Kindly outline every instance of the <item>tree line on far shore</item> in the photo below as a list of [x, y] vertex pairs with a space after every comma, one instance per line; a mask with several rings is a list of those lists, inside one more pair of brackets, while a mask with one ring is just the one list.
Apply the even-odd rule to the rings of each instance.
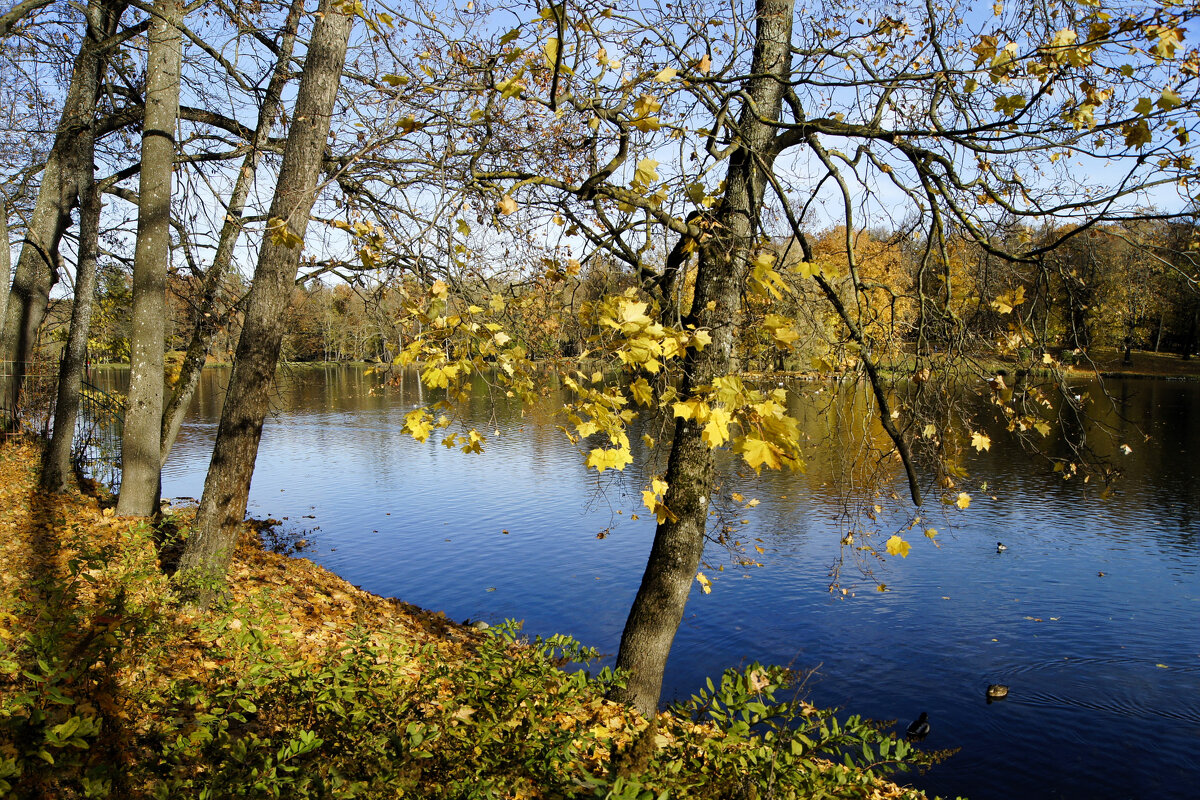
[[[1127, 224], [1100, 226], [1055, 248], [1034, 262], [1022, 264], [995, 257], [965, 236], [951, 243], [948, 274], [960, 285], [955, 292], [961, 330], [979, 355], [998, 354], [1009, 320], [999, 296], [1015, 302], [1014, 311], [1029, 319], [1040, 333], [1036, 345], [1058, 354], [1083, 354], [1093, 347], [1121, 349], [1128, 343], [1134, 349], [1192, 357], [1200, 348], [1200, 252], [1193, 248], [1197, 230], [1191, 220], [1145, 220]], [[281, 356], [284, 361], [310, 363], [390, 362], [421, 333], [417, 324], [406, 312], [405, 293], [413, 287], [411, 278], [349, 275], [350, 280], [312, 280], [296, 285], [287, 306]], [[579, 324], [580, 305], [635, 285], [634, 272], [612, 259], [595, 258], [560, 280], [537, 265], [502, 263], [489, 270], [491, 281], [455, 284], [452, 296], [465, 306], [496, 289], [517, 302], [511, 315], [532, 358], [544, 360], [584, 355], [597, 331]], [[780, 298], [759, 298], [749, 303], [739, 339], [746, 370], [820, 371], [820, 364], [833, 365], [846, 356], [838, 342], [838, 322], [815, 291]], [[860, 279], [873, 304], [872, 338], [896, 357], [915, 348], [918, 298], [915, 287], [923, 241], [905, 234], [868, 229], [852, 235]], [[91, 363], [128, 363], [130, 354], [132, 280], [128, 264], [114, 258], [101, 264], [88, 349]], [[184, 352], [203, 290], [202, 282], [184, 272], [169, 275], [165, 351]], [[757, 324], [766, 314], [782, 314], [806, 320], [806, 345], [784, 352], [758, 334]], [[814, 235], [816, 247], [831, 275], [848, 276], [845, 231], [840, 226]], [[240, 328], [239, 303], [232, 302], [215, 335], [209, 360], [219, 363], [231, 362]], [[52, 302], [43, 336], [47, 356], [56, 358], [67, 336], [71, 297]], [[1032, 241], [1049, 233], [1016, 226], [996, 226], [992, 238]], [[244, 280], [235, 276], [226, 290], [231, 297], [242, 297], [249, 288]], [[789, 241], [780, 239], [773, 247], [782, 254], [789, 251]]]

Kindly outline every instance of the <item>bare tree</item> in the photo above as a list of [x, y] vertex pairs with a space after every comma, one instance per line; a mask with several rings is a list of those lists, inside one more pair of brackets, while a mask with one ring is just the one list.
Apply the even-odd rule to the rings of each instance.
[[269, 215], [268, 232], [261, 246], [236, 357], [195, 525], [178, 566], [184, 576], [222, 579], [245, 515], [249, 488], [283, 333], [284, 308], [290, 297], [315, 196], [353, 20], [330, 0], [321, 0], [307, 54], [281, 167]]
[[97, 282], [97, 269], [103, 188], [93, 180], [87, 185], [80, 209], [79, 239], [75, 275], [74, 294], [67, 340], [60, 364], [52, 435], [44, 457], [40, 482], [42, 489], [60, 493], [76, 485], [72, 458], [75, 432], [80, 406], [82, 384], [87, 361], [88, 337]]
[[0, 344], [0, 361], [12, 362], [12, 371], [0, 387], [8, 396], [10, 408], [14, 408], [48, 303], [50, 287], [56, 282], [59, 269], [59, 244], [71, 220], [71, 211], [78, 204], [83, 186], [83, 174], [91, 156], [81, 149], [95, 114], [104, 66], [126, 4], [118, 0], [89, 0], [85, 15], [86, 32], [81, 38], [53, 147], [43, 168], [40, 187], [13, 278]]
[[246, 202], [255, 180], [259, 163], [268, 145], [272, 126], [280, 113], [282, 92], [290, 77], [292, 56], [304, 0], [293, 0], [284, 23], [275, 64], [259, 109], [257, 125], [226, 205], [224, 222], [212, 261], [204, 275], [202, 295], [193, 315], [192, 335], [176, 382], [162, 416], [160, 447], [160, 467], [166, 461], [200, 381], [202, 370], [223, 315], [220, 310], [223, 284], [233, 262], [234, 250], [243, 228]]
[[131, 368], [128, 407], [125, 417], [122, 450], [122, 481], [117, 513], [124, 515], [149, 516], [157, 510], [161, 466], [160, 435], [163, 406], [163, 367], [166, 306], [166, 278], [170, 253], [170, 210], [176, 146], [175, 131], [179, 112], [182, 47], [182, 10], [179, 0], [156, 0], [150, 29], [141, 153], [139, 208], [133, 279], [133, 333], [131, 339]]

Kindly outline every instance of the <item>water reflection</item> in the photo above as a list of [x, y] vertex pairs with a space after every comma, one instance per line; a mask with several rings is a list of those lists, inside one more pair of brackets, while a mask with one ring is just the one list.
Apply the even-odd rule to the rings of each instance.
[[[879, 434], [857, 422], [864, 398], [819, 384], [800, 386], [792, 402], [812, 443], [807, 474], [747, 473], [735, 459], [722, 459], [726, 483], [763, 504], [729, 519], [741, 541], [764, 548], [762, 569], [717, 572], [712, 595], [693, 594], [668, 667], [666, 696], [685, 696], [707, 676], [752, 659], [820, 669], [807, 685], [813, 701], [905, 724], [923, 710], [930, 713], [929, 748], [962, 747], [960, 754], [913, 783], [943, 795], [979, 798], [1192, 797], [1200, 771], [1200, 554], [1196, 501], [1200, 494], [1200, 469], [1191, 455], [1200, 451], [1200, 383], [1108, 381], [1111, 404], [1094, 391], [1092, 404], [1132, 451], [1119, 457], [1126, 475], [1106, 501], [1098, 488], [1046, 474], [995, 431], [993, 450], [971, 457], [969, 471], [990, 483], [965, 513], [933, 506], [925, 523], [939, 529], [940, 549], [916, 534], [908, 559], [890, 559], [878, 577], [892, 589], [880, 594], [867, 581], [854, 596], [838, 600], [826, 591], [845, 509], [834, 485], [853, 463], [848, 457]], [[361, 368], [285, 371], [265, 431], [251, 495], [252, 514], [286, 519], [318, 544], [311, 557], [365, 588], [444, 611], [453, 618], [522, 618], [532, 633], [566, 632], [613, 654], [643, 567], [653, 528], [639, 507], [642, 473], [588, 473], [552, 418], [562, 399], [551, 395], [533, 409], [475, 400], [468, 416], [490, 437], [486, 452], [469, 457], [431, 441], [422, 446], [399, 433], [406, 412], [426, 398], [410, 375], [402, 386], [381, 392]], [[167, 495], [199, 496], [219, 410], [225, 371], [211, 370], [163, 478]], [[983, 693], [990, 682], [1010, 685], [1010, 697], [988, 706]], [[729, 565], [720, 548], [711, 548], [710, 561]]]

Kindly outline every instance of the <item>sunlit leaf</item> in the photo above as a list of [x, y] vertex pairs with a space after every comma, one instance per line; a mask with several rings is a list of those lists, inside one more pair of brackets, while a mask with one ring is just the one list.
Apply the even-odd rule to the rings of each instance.
[[633, 181], [634, 187], [643, 191], [653, 183], [658, 181], [659, 177], [656, 169], [659, 164], [657, 160], [646, 158], [640, 160], [637, 164], [634, 175]]
[[586, 466], [593, 468], [602, 473], [607, 469], [622, 470], [633, 460], [629, 448], [598, 448], [591, 451], [586, 461]]
[[267, 234], [272, 244], [292, 249], [303, 246], [303, 238], [292, 231], [286, 220], [274, 216], [268, 221]]
[[782, 465], [778, 456], [777, 449], [768, 442], [754, 437], [745, 437], [741, 442], [739, 450], [747, 464], [759, 473], [764, 465], [771, 469], [780, 469]]
[[898, 535], [893, 535], [886, 541], [886, 550], [891, 555], [906, 558], [912, 546]]

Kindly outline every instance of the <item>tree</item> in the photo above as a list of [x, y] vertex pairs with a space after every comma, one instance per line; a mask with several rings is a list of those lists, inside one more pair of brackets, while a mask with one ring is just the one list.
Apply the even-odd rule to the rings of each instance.
[[[74, 294], [69, 330], [60, 365], [52, 436], [44, 456], [40, 484], [47, 491], [60, 492], [75, 485], [72, 455], [84, 372], [86, 368], [88, 339], [97, 281], [100, 221], [102, 206], [102, 187], [96, 183], [90, 167], [85, 166], [85, 172], [89, 173], [80, 213], [78, 256], [76, 263]], [[88, 135], [94, 137], [94, 132], [89, 130]]]
[[126, 4], [117, 0], [89, 0], [85, 15], [85, 34], [81, 37], [53, 146], [42, 170], [42, 180], [13, 278], [0, 345], [0, 361], [13, 362], [12, 371], [0, 388], [7, 393], [9, 408], [14, 408], [48, 303], [50, 289], [57, 279], [59, 267], [59, 244], [71, 220], [71, 211], [79, 203], [86, 167], [90, 166], [91, 155], [83, 151], [97, 106], [103, 69]]
[[0, 338], [2, 333], [11, 282], [11, 255], [8, 224], [8, 212], [6, 204], [0, 201]]
[[235, 248], [243, 228], [246, 203], [257, 174], [258, 165], [269, 143], [272, 126], [280, 112], [282, 92], [290, 77], [290, 65], [304, 0], [293, 0], [283, 24], [274, 67], [259, 109], [257, 124], [230, 193], [216, 249], [202, 282], [203, 289], [192, 318], [192, 333], [181, 365], [179, 378], [175, 383], [169, 400], [162, 412], [159, 462], [164, 464], [177, 436], [190, 403], [200, 382], [201, 373], [221, 320], [228, 316], [219, 309], [227, 275], [233, 263]]
[[[759, 0], [753, 10], [643, 5], [636, 11], [567, 3], [551, 5], [529, 24], [495, 36], [482, 20], [473, 38], [444, 25], [427, 53], [439, 83], [439, 112], [414, 119], [414, 128], [472, 190], [476, 209], [491, 211], [504, 238], [562, 223], [593, 250], [625, 262], [638, 288], [594, 304], [585, 312], [597, 329], [589, 355], [610, 357], [622, 378], [572, 375], [571, 437], [608, 437], [605, 446], [586, 448], [589, 467], [620, 469], [632, 459], [625, 426], [640, 408], [668, 411], [675, 419], [666, 474], [651, 481], [645, 500], [658, 516], [655, 544], [617, 656], [630, 681], [619, 697], [649, 711], [657, 702], [663, 667], [703, 548], [712, 493], [712, 449], [731, 445], [754, 470], [802, 464], [803, 452], [783, 397], [741, 381], [734, 331], [744, 323], [743, 294], [782, 298], [809, 284], [836, 322], [836, 335], [866, 380], [886, 446], [876, 455], [900, 459], [915, 506], [932, 484], [943, 501], [968, 507], [959, 457], [966, 442], [986, 446], [977, 406], [992, 410], [1016, 437], [1034, 444], [1051, 430], [1045, 411], [1061, 387], [1026, 382], [1017, 393], [995, 380], [979, 403], [966, 403], [955, 384], [976, 370], [977, 343], [963, 310], [987, 308], [997, 316], [990, 347], [1025, 371], [1045, 348], [1017, 285], [995, 283], [995, 296], [968, 296], [965, 243], [1007, 264], [1037, 266], [1064, 243], [1099, 226], [1145, 215], [1142, 198], [1193, 181], [1197, 57], [1182, 44], [1195, 9], [1148, 4], [1103, 10], [1081, 5], [997, 4], [994, 21], [956, 6], [834, 8]], [[436, 280], [418, 311], [426, 341], [408, 348], [401, 360], [423, 362], [425, 383], [459, 397], [467, 377], [493, 363], [518, 371], [526, 350], [481, 305], [472, 310]], [[920, 240], [911, 272], [866, 280], [856, 240], [860, 233], [886, 224], [896, 235]], [[841, 266], [821, 258], [810, 231], [819, 209], [834, 216], [845, 240]], [[772, 313], [762, 318], [763, 337], [785, 347], [801, 338], [803, 321]], [[1050, 237], [1004, 239], [990, 235], [1001, 217], [1020, 225], [1055, 221]], [[420, 439], [429, 436], [443, 408], [409, 414], [408, 429]], [[882, 307], [905, 296], [910, 324], [882, 327]], [[772, 243], [789, 236], [799, 245], [800, 260], [780, 263]], [[899, 534], [888, 540], [886, 555], [906, 555], [909, 544]], [[1081, 452], [1062, 459], [1069, 474], [1084, 467]], [[448, 124], [439, 113], [450, 106], [469, 112]]]
[[252, 473], [282, 339], [283, 312], [290, 297], [313, 204], [353, 20], [330, 0], [321, 0], [309, 45], [278, 179], [269, 215], [268, 232], [262, 243], [214, 449], [193, 532], [180, 559], [179, 570], [186, 580], [197, 576], [222, 578], [243, 521]]
[[[793, 16], [791, 0], [757, 0], [753, 59], [745, 88], [746, 98], [737, 124], [738, 148], [731, 155], [725, 177], [725, 189], [711, 217], [711, 236], [699, 245], [695, 295], [683, 328], [711, 331], [711, 343], [701, 348], [689, 348], [683, 360], [681, 396], [691, 397], [737, 369], [736, 327], [729, 323], [740, 318], [743, 291], [760, 227], [761, 210], [774, 155], [770, 147], [782, 110], [785, 88], [792, 65], [791, 45]], [[622, 634], [616, 667], [628, 673], [628, 684], [616, 692], [616, 698], [649, 713], [657, 705], [667, 658], [703, 554], [715, 474], [711, 432], [699, 420], [680, 414], [676, 422], [665, 479], [667, 486], [662, 502], [671, 513], [659, 521], [645, 571]]]
[[123, 515], [149, 516], [157, 510], [161, 465], [160, 443], [163, 409], [164, 346], [166, 311], [166, 280], [170, 251], [170, 210], [176, 146], [175, 131], [179, 112], [182, 47], [182, 10], [179, 0], [156, 0], [150, 28], [140, 172], [139, 207], [133, 278], [133, 324], [129, 395], [122, 440], [122, 484], [116, 512]]

